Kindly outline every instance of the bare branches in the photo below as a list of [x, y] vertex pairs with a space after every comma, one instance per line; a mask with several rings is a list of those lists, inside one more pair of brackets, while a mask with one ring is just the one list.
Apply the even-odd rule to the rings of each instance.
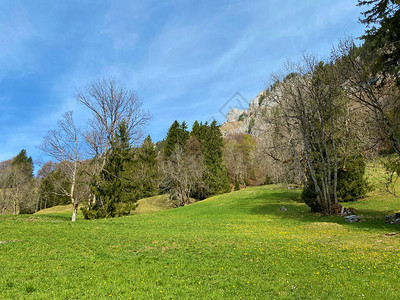
[[277, 140], [286, 141], [286, 148], [290, 149], [288, 153], [294, 158], [296, 167], [304, 186], [311, 185], [306, 179], [311, 182], [316, 193], [319, 206], [327, 213], [331, 212], [333, 206], [337, 204], [336, 192], [338, 163], [336, 131], [339, 126], [338, 119], [340, 115], [340, 105], [339, 101], [341, 90], [339, 77], [335, 73], [332, 64], [318, 61], [315, 56], [303, 54], [298, 64], [286, 63], [286, 76], [276, 76], [275, 81], [280, 83], [276, 86], [275, 97], [277, 105], [274, 114], [273, 123], [275, 132], [278, 133]]
[[340, 43], [338, 47], [332, 54], [340, 64], [340, 69], [342, 73], [347, 80], [343, 84], [343, 86], [349, 96], [356, 102], [361, 104], [372, 112], [374, 117], [376, 126], [385, 136], [399, 157], [400, 155], [400, 93], [394, 77], [386, 76], [382, 74], [373, 75], [367, 62], [370, 58], [368, 52], [360, 48], [356, 48], [351, 38], [346, 38]]
[[73, 211], [72, 221], [76, 221], [76, 216], [78, 204], [79, 204], [75, 197], [75, 189], [78, 165], [82, 160], [82, 155], [80, 147], [80, 140], [79, 142], [80, 132], [73, 120], [73, 113], [72, 112], [66, 112], [58, 122], [58, 128], [54, 130], [50, 130], [42, 143], [39, 147], [43, 153], [49, 156], [59, 163], [66, 173], [70, 181], [70, 189], [65, 189], [61, 184], [58, 192], [60, 192], [70, 198], [74, 208]]
[[125, 121], [127, 125], [127, 131], [130, 138], [130, 144], [136, 144], [143, 136], [143, 129], [148, 124], [150, 117], [149, 113], [144, 111], [142, 107], [142, 103], [133, 91], [129, 90], [120, 83], [110, 78], [96, 81], [89, 85], [84, 89], [76, 93], [76, 97], [77, 101], [87, 107], [92, 113], [92, 117], [88, 123], [89, 128], [86, 134], [86, 138], [92, 151], [94, 156], [101, 157], [105, 155], [108, 151], [115, 132], [122, 121]]
[[168, 190], [172, 198], [177, 201], [178, 206], [189, 204], [189, 196], [192, 191], [201, 184], [201, 180], [205, 170], [205, 168], [202, 155], [198, 155], [190, 151], [186, 151], [180, 146], [176, 144], [175, 148], [170, 157], [162, 162], [161, 167], [163, 174], [163, 184]]

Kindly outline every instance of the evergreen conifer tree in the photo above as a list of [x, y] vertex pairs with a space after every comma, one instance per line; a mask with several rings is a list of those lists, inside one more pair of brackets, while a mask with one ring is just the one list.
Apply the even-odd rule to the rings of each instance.
[[159, 174], [157, 156], [155, 148], [150, 135], [148, 135], [140, 148], [136, 149], [135, 159], [130, 165], [125, 168], [123, 175], [126, 185], [131, 185], [131, 190], [135, 193], [130, 195], [134, 201], [143, 198], [153, 196], [158, 194]]
[[19, 153], [12, 161], [12, 166], [19, 168], [22, 173], [28, 178], [33, 178], [33, 162], [32, 157], [28, 157], [25, 149], [22, 149]]
[[222, 134], [216, 121], [214, 120], [210, 125], [206, 122], [199, 125], [195, 124], [191, 134], [200, 141], [207, 172], [204, 173], [204, 183], [208, 188], [208, 194], [202, 196], [203, 198], [215, 194], [225, 193], [230, 191], [229, 180], [223, 161], [223, 139]]
[[165, 142], [164, 153], [166, 157], [170, 157], [176, 146], [177, 145], [178, 145], [183, 148], [190, 135], [190, 134], [187, 129], [187, 125], [184, 121], [180, 125], [179, 122], [175, 120], [173, 124], [171, 126], [168, 131], [166, 140]]
[[99, 218], [114, 217], [126, 214], [129, 214], [132, 207], [132, 203], [127, 202], [127, 194], [129, 191], [124, 183], [122, 176], [125, 166], [129, 163], [132, 158], [130, 154], [130, 146], [127, 128], [127, 123], [123, 121], [120, 124], [113, 140], [111, 143], [111, 148], [109, 156], [103, 169], [99, 176], [99, 180], [95, 180], [93, 181], [101, 183], [92, 187], [92, 191], [96, 196], [97, 202], [93, 204], [88, 208], [83, 209], [84, 217], [90, 219]]
[[192, 128], [191, 135], [197, 138], [198, 139], [200, 135], [200, 125], [197, 120], [196, 120], [193, 125]]

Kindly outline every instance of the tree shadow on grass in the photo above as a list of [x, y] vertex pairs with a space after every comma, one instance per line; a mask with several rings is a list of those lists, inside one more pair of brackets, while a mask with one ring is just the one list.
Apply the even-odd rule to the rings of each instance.
[[[359, 209], [357, 214], [362, 218], [360, 222], [352, 223], [344, 221], [344, 217], [330, 216], [325, 216], [321, 214], [310, 212], [310, 208], [301, 201], [299, 197], [299, 193], [294, 193], [291, 191], [287, 191], [283, 192], [276, 192], [265, 194], [265, 203], [260, 205], [253, 205], [250, 211], [251, 214], [264, 215], [274, 219], [278, 219], [293, 220], [294, 222], [317, 223], [334, 223], [355, 228], [388, 232], [400, 232], [400, 224], [385, 224], [385, 215], [391, 215], [395, 212], [392, 210], [381, 210]], [[288, 211], [282, 211], [281, 209], [283, 205]]]

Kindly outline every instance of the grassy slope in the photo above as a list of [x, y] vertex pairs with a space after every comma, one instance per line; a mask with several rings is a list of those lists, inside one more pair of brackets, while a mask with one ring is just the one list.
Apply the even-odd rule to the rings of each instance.
[[173, 208], [173, 206], [169, 198], [169, 194], [163, 194], [165, 195], [160, 195], [142, 199], [138, 201], [138, 206], [135, 210], [134, 214], [142, 214], [156, 212], [162, 211], [164, 210]]
[[44, 209], [39, 211], [35, 213], [35, 215], [39, 215], [56, 214], [66, 214], [68, 213], [72, 215], [72, 204], [68, 204], [70, 205], [60, 205]]
[[[382, 216], [400, 207], [400, 201], [386, 197], [376, 201], [376, 195], [352, 204], [364, 216], [365, 222], [353, 224], [345, 223], [342, 218], [322, 217], [308, 213], [308, 207], [295, 201], [299, 191], [288, 191], [269, 186], [248, 189], [215, 197], [183, 208], [142, 215], [106, 220], [68, 222], [70, 214], [23, 216], [8, 216], [0, 218], [0, 241], [14, 241], [0, 244], [0, 298], [30, 298], [35, 299], [68, 298], [169, 299], [195, 298], [200, 299], [214, 298], [225, 299], [308, 298], [327, 298], [344, 299], [364, 296], [368, 299], [388, 298], [396, 299], [399, 293], [400, 233], [399, 226], [383, 224]], [[289, 209], [285, 212], [279, 211], [282, 205]], [[384, 235], [393, 232], [397, 235]]]
[[[137, 214], [141, 214], [157, 212], [173, 208], [173, 205], [169, 199], [169, 195], [166, 194], [145, 198], [138, 201], [138, 206], [134, 213]], [[68, 213], [72, 215], [72, 204], [68, 205], [62, 205], [56, 206], [38, 211], [35, 215], [59, 214], [63, 215]]]

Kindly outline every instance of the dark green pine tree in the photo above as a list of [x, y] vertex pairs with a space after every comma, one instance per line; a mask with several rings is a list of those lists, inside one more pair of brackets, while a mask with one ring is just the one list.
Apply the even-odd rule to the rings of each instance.
[[13, 206], [14, 214], [21, 213], [30, 213], [34, 212], [34, 205], [32, 205], [32, 196], [33, 188], [32, 184], [34, 179], [33, 172], [33, 162], [31, 157], [28, 157], [25, 148], [11, 161], [11, 169], [5, 184], [10, 188], [13, 189], [13, 193], [15, 197], [13, 202]]
[[207, 155], [205, 155], [206, 164], [208, 165], [211, 176], [209, 180], [211, 194], [217, 194], [229, 192], [230, 188], [228, 176], [225, 167], [223, 159], [223, 139], [222, 134], [218, 125], [215, 120], [209, 125], [209, 135], [207, 141]]
[[28, 157], [25, 149], [22, 149], [19, 153], [12, 161], [12, 166], [17, 167], [20, 169], [27, 178], [33, 178], [33, 170], [34, 170], [32, 157]]
[[176, 120], [175, 120], [169, 129], [167, 135], [165, 142], [164, 150], [164, 154], [166, 157], [170, 157], [172, 153], [175, 148], [175, 146], [178, 141], [179, 128], [180, 126], [179, 122]]
[[228, 176], [223, 161], [223, 139], [222, 134], [216, 121], [214, 120], [209, 126], [207, 122], [203, 124], [200, 122], [199, 128], [195, 127], [192, 131], [192, 135], [197, 138], [200, 142], [207, 171], [204, 175], [204, 182], [207, 187], [209, 192], [203, 197], [207, 197], [211, 195], [229, 192], [230, 188]]
[[360, 21], [370, 27], [362, 37], [365, 41], [365, 44], [372, 54], [373, 73], [388, 73], [394, 75], [397, 80], [397, 83], [400, 87], [400, 63], [399, 65], [400, 57], [400, 0], [358, 0], [358, 6], [367, 6], [372, 5], [372, 8], [366, 10], [363, 14], [364, 18], [360, 19]]
[[166, 157], [170, 157], [175, 148], [177, 144], [181, 147], [185, 147], [184, 146], [190, 135], [190, 134], [187, 129], [187, 125], [184, 121], [180, 125], [179, 122], [175, 120], [174, 122], [169, 129], [167, 135], [165, 142], [164, 150], [164, 154]]
[[200, 125], [197, 120], [196, 120], [193, 125], [192, 128], [191, 135], [197, 138], [198, 139], [199, 139], [200, 133], [201, 128]]
[[100, 184], [92, 186], [92, 190], [96, 197], [97, 202], [87, 209], [83, 209], [84, 217], [90, 219], [103, 218], [120, 216], [125, 214], [129, 214], [132, 207], [131, 203], [126, 203], [126, 191], [122, 177], [122, 173], [124, 172], [124, 166], [128, 164], [131, 159], [129, 137], [127, 131], [127, 126], [126, 122], [121, 122], [111, 144], [110, 154], [102, 171], [99, 176], [100, 177], [98, 181]]
[[138, 163], [141, 168], [145, 170], [142, 182], [142, 193], [143, 193], [142, 197], [149, 197], [158, 194], [159, 176], [159, 171], [158, 167], [157, 154], [153, 143], [149, 134], [148, 136], [144, 141], [141, 148], [139, 149], [138, 158]]
[[12, 171], [8, 176], [6, 180], [6, 187], [12, 188], [18, 185], [27, 183], [33, 179], [33, 162], [32, 158], [27, 156], [27, 151], [24, 149], [19, 152], [19, 154], [11, 161]]
[[134, 161], [126, 165], [122, 178], [124, 179], [124, 186], [129, 187], [128, 193], [124, 195], [127, 201], [135, 201], [146, 197], [150, 197], [158, 194], [159, 174], [157, 156], [157, 152], [149, 134], [146, 138], [140, 148], [136, 149], [136, 153]]

